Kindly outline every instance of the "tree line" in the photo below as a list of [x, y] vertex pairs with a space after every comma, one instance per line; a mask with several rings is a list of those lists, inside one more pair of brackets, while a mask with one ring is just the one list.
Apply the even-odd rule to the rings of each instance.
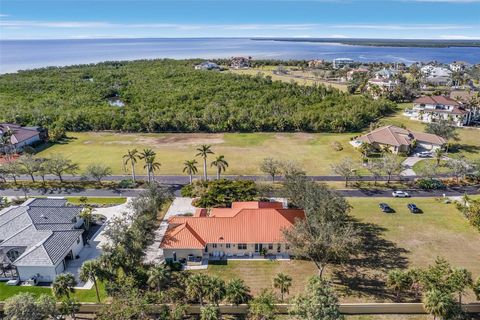
[[[373, 101], [366, 97], [348, 95], [333, 88], [322, 86], [303, 86], [293, 83], [284, 83], [262, 76], [237, 75], [226, 72], [204, 71], [194, 70], [195, 60], [159, 60], [147, 61], [142, 60], [131, 62], [108, 62], [90, 65], [38, 69], [0, 76], [0, 120], [25, 125], [40, 125], [48, 128], [57, 135], [61, 131], [114, 130], [133, 132], [225, 132], [292, 131], [331, 132], [349, 132], [357, 131], [395, 109], [395, 105], [385, 100]], [[111, 99], [120, 99], [125, 105], [121, 107], [110, 105]]]

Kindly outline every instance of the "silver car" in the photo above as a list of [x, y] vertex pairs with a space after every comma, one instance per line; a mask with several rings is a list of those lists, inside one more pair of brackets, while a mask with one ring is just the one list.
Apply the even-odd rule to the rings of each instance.
[[392, 192], [392, 194], [393, 197], [406, 198], [411, 196], [407, 193], [408, 192], [403, 191], [396, 191]]

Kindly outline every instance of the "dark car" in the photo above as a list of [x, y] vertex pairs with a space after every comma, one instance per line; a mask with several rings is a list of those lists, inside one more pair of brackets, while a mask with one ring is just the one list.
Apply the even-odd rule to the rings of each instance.
[[384, 203], [380, 203], [379, 206], [382, 211], [386, 213], [390, 213], [394, 211], [393, 210], [388, 204]]
[[409, 203], [407, 206], [411, 213], [417, 213], [421, 212], [419, 208], [414, 204], [413, 203]]

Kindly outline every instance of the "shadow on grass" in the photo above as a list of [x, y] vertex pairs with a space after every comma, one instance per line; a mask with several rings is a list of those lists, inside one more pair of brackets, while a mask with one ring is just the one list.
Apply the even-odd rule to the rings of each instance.
[[367, 298], [377, 301], [390, 300], [394, 300], [394, 294], [386, 288], [385, 282], [387, 277], [388, 271], [398, 268], [405, 268], [409, 265], [406, 255], [409, 251], [399, 247], [393, 242], [383, 238], [383, 234], [387, 229], [372, 223], [364, 223], [354, 219], [354, 222], [360, 230], [361, 236], [361, 247], [360, 252], [357, 256], [350, 259], [347, 263], [336, 266], [333, 275], [333, 282], [338, 286], [338, 290], [341, 295]]
[[56, 142], [50, 142], [48, 141], [37, 146], [35, 146], [35, 152], [37, 153], [42, 152], [53, 146], [58, 144], [63, 145], [67, 144], [73, 141], [79, 139], [76, 137], [68, 137], [68, 136]]

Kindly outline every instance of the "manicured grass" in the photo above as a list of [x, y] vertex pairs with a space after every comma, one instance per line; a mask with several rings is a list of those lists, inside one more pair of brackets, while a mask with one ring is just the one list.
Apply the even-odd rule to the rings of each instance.
[[[157, 175], [182, 174], [184, 160], [195, 159], [196, 148], [202, 144], [211, 144], [215, 155], [211, 155], [208, 160], [208, 168], [209, 174], [215, 174], [215, 168], [209, 166], [216, 155], [224, 155], [229, 164], [226, 174], [240, 175], [253, 174], [261, 174], [259, 166], [264, 157], [272, 157], [277, 159], [297, 161], [310, 174], [332, 174], [330, 164], [347, 157], [359, 160], [360, 154], [349, 144], [350, 138], [356, 134], [336, 134], [320, 133], [316, 134], [298, 133], [241, 133], [207, 134], [203, 133], [193, 134], [134, 134], [82, 132], [67, 134], [71, 139], [66, 143], [56, 144], [40, 152], [38, 156], [48, 156], [57, 153], [61, 153], [79, 163], [83, 170], [89, 163], [102, 163], [112, 167], [114, 174], [130, 174], [130, 169], [129, 165], [124, 172], [122, 157], [128, 149], [136, 148], [140, 151], [146, 148], [151, 148], [157, 152], [157, 159], [162, 165]], [[334, 151], [330, 144], [334, 141], [339, 141], [343, 147], [343, 151]], [[137, 174], [145, 174], [143, 161], [139, 160], [136, 168]], [[202, 172], [202, 159], [197, 157], [199, 171]]]
[[[342, 302], [391, 302], [393, 298], [392, 292], [386, 289], [385, 282], [388, 271], [395, 268], [425, 267], [433, 263], [438, 255], [446, 258], [453, 266], [467, 268], [475, 277], [480, 276], [480, 252], [477, 247], [480, 242], [480, 233], [474, 229], [455, 207], [454, 204], [447, 204], [433, 198], [400, 199], [392, 198], [347, 198], [353, 208], [352, 215], [361, 228], [364, 241], [361, 253], [343, 265], [332, 266], [328, 268], [326, 274], [331, 277]], [[271, 288], [273, 277], [279, 272], [288, 273], [293, 279], [293, 285], [290, 291], [290, 297], [302, 291], [308, 277], [317, 274], [317, 268], [309, 261], [291, 260], [293, 261], [230, 261], [225, 265], [210, 265], [205, 272], [227, 279], [239, 277], [245, 280], [255, 294], [263, 288]], [[379, 202], [387, 202], [396, 212], [392, 214], [382, 213], [378, 207]], [[411, 214], [405, 205], [412, 201], [424, 212], [421, 214]], [[464, 301], [472, 301], [474, 295], [470, 292]]]
[[[126, 198], [122, 197], [87, 197], [87, 204], [104, 205], [118, 205], [122, 204], [126, 202]], [[83, 204], [80, 200], [81, 197], [66, 197], [67, 201], [72, 204], [77, 205]]]
[[[431, 167], [436, 166], [437, 163], [435, 159], [426, 159], [417, 163], [413, 166], [413, 170], [419, 175], [426, 170], [427, 167]], [[446, 166], [446, 161], [440, 160], [440, 164], [437, 168], [437, 173], [442, 174], [446, 173], [450, 173], [452, 171], [447, 167]]]
[[[0, 282], [0, 301], [3, 301], [8, 298], [12, 296], [21, 292], [28, 292], [33, 294], [36, 296], [43, 294], [53, 295], [52, 294], [51, 288], [43, 287], [14, 286], [7, 286], [5, 282]], [[80, 302], [96, 302], [96, 293], [93, 287], [89, 290], [81, 290], [79, 289], [75, 291], [75, 298]], [[101, 282], [99, 285], [99, 292], [101, 301], [104, 301], [107, 297], [104, 286]]]

